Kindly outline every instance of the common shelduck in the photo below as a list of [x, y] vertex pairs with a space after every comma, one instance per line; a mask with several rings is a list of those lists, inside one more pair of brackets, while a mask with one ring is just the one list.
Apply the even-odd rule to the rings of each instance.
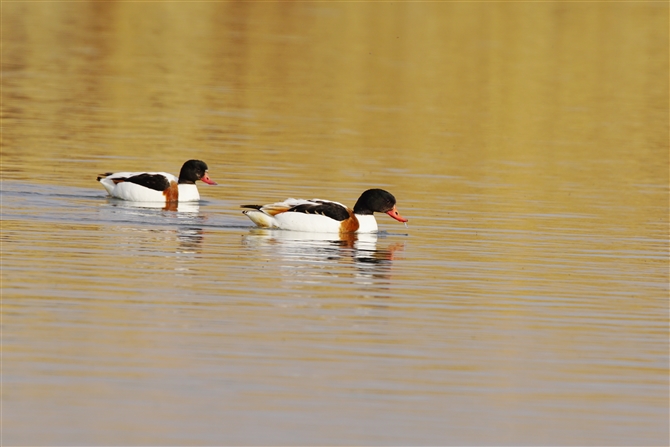
[[168, 203], [179, 202], [198, 201], [200, 197], [195, 181], [200, 180], [211, 185], [217, 185], [207, 174], [208, 167], [205, 162], [198, 160], [189, 160], [183, 164], [178, 178], [171, 174], [163, 172], [128, 172], [108, 173], [99, 175], [97, 179], [105, 188], [110, 196], [128, 201], [141, 202], [163, 202]]
[[362, 194], [356, 203], [353, 210], [337, 202], [317, 199], [307, 200], [290, 198], [282, 202], [264, 205], [242, 205], [249, 210], [242, 211], [259, 227], [309, 232], [346, 233], [373, 233], [379, 231], [373, 212], [383, 212], [401, 222], [409, 221], [397, 212], [395, 197], [387, 191], [380, 189], [369, 189]]

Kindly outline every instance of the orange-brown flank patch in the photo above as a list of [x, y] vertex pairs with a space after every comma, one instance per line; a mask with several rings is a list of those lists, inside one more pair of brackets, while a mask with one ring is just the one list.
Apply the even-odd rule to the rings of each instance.
[[163, 195], [164, 194], [166, 198], [166, 202], [170, 203], [171, 202], [177, 202], [179, 193], [178, 190], [178, 186], [177, 182], [171, 181], [169, 187], [163, 191]]
[[347, 209], [349, 214], [349, 218], [344, 220], [340, 223], [340, 233], [352, 233], [358, 230], [360, 225], [355, 215], [351, 209]]

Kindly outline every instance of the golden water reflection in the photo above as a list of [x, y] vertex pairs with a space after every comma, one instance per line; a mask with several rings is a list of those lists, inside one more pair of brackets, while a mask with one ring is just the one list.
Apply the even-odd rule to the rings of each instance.
[[[2, 2], [2, 208], [3, 440], [10, 444], [522, 444], [668, 444], [667, 370], [668, 268], [668, 4], [656, 2]], [[294, 197], [322, 197], [351, 205], [370, 186], [391, 190], [411, 227], [380, 219], [384, 238], [332, 240], [252, 229], [238, 205]], [[161, 210], [108, 200], [95, 179], [99, 171], [176, 171], [189, 158], [205, 159], [220, 187], [200, 189], [203, 201], [193, 209]]]

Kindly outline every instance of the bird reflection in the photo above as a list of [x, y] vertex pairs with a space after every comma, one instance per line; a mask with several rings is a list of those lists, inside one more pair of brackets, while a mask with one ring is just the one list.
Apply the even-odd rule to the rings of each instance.
[[176, 252], [183, 253], [200, 253], [202, 249], [203, 235], [203, 229], [195, 227], [182, 227], [177, 230], [177, 239], [179, 242], [179, 248]]
[[[139, 244], [156, 250], [155, 244], [160, 244], [164, 251], [171, 246], [171, 242], [176, 242], [173, 253], [188, 254], [194, 254], [202, 252], [203, 232], [202, 224], [207, 220], [207, 216], [200, 213], [200, 207], [198, 202], [188, 202], [168, 204], [153, 202], [134, 202], [108, 198], [111, 207], [99, 207], [100, 217], [107, 225], [105, 227], [107, 231], [114, 230], [128, 234], [128, 241]], [[163, 213], [158, 210], [171, 212]]]
[[141, 202], [121, 200], [113, 198], [107, 198], [108, 202], [113, 206], [121, 208], [136, 209], [160, 209], [164, 211], [175, 211], [181, 213], [197, 214], [199, 211], [199, 202], [170, 202], [166, 203], [162, 202]]
[[[353, 264], [356, 268], [354, 274], [355, 278], [370, 279], [390, 279], [392, 262], [395, 256], [404, 249], [404, 243], [400, 242], [381, 248], [377, 247], [380, 234], [358, 234], [354, 233], [342, 234], [314, 233], [279, 230], [259, 229], [253, 228], [243, 239], [243, 245], [264, 248], [269, 261], [278, 262], [284, 266], [289, 266], [293, 272], [286, 276], [297, 277], [297, 281], [314, 282], [314, 276], [332, 275], [339, 276], [340, 271], [330, 267]], [[294, 275], [295, 271], [299, 271], [299, 275]], [[295, 261], [301, 261], [298, 266]], [[352, 270], [346, 270], [350, 274]]]
[[392, 263], [397, 253], [401, 253], [404, 249], [404, 242], [397, 242], [384, 248], [377, 248], [377, 235], [361, 235], [357, 242], [354, 257], [359, 277], [384, 278], [390, 278]]

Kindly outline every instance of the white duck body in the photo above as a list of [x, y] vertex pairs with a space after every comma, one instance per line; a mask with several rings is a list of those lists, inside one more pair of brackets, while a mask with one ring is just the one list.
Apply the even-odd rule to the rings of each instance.
[[271, 228], [283, 229], [287, 230], [304, 232], [325, 233], [339, 233], [341, 225], [339, 221], [333, 219], [326, 216], [295, 213], [288, 212], [280, 214], [276, 216], [270, 216], [271, 222]]
[[192, 202], [201, 200], [195, 181], [200, 180], [209, 184], [216, 185], [209, 177], [206, 164], [199, 160], [188, 160], [182, 167], [179, 178], [170, 173], [162, 172], [121, 172], [101, 174], [98, 179], [110, 196], [132, 202]]
[[178, 198], [180, 202], [199, 201], [200, 197], [196, 184], [178, 184], [178, 178], [172, 174], [163, 172], [119, 172], [100, 179], [100, 182], [107, 191], [110, 196], [120, 199], [137, 202], [166, 202], [166, 196], [164, 192], [149, 188], [135, 183], [127, 182], [114, 183], [114, 179], [119, 178], [128, 178], [144, 174], [164, 176], [170, 183], [174, 182], [177, 186], [179, 195]]
[[[264, 205], [258, 209], [246, 210], [244, 212], [250, 219], [260, 227], [306, 232], [323, 233], [337, 233], [341, 232], [342, 222], [328, 216], [321, 214], [317, 214], [319, 205], [328, 204], [338, 206], [348, 211], [346, 207], [340, 203], [318, 199], [309, 200], [289, 198], [282, 202]], [[291, 212], [290, 210], [300, 206], [311, 207], [315, 207], [315, 213], [299, 212]]]
[[356, 214], [349, 208], [338, 202], [316, 199], [308, 200], [291, 198], [284, 201], [261, 206], [253, 205], [242, 206], [253, 209], [243, 211], [257, 226], [264, 228], [270, 228], [317, 233], [374, 233], [378, 231], [378, 225], [372, 212], [364, 214]]
[[[273, 216], [261, 210], [249, 210], [244, 212], [258, 227], [280, 229], [295, 231], [319, 233], [338, 233], [343, 232], [342, 222], [334, 219], [327, 216], [315, 214], [306, 214], [294, 212], [285, 212]], [[359, 226], [355, 233], [373, 233], [378, 231], [378, 225], [373, 215], [354, 215], [359, 222]]]

